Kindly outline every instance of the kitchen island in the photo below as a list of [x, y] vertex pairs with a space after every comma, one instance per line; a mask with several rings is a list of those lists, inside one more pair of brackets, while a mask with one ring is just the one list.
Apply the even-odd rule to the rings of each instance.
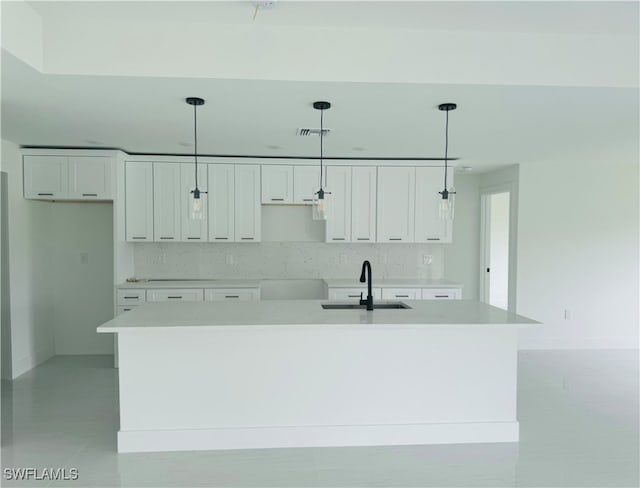
[[251, 302], [147, 303], [98, 327], [99, 333], [116, 333], [120, 358], [119, 381], [120, 419], [118, 452], [324, 446], [345, 446], [518, 441], [518, 429], [516, 414], [517, 374], [517, 330], [537, 322], [479, 302], [464, 300], [438, 301], [405, 300], [410, 309], [374, 310], [324, 310], [325, 300], [272, 300]]

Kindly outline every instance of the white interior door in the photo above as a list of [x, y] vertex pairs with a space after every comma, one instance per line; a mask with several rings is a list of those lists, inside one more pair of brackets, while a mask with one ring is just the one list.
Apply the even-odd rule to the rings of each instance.
[[509, 298], [509, 250], [510, 244], [509, 240], [510, 234], [510, 191], [482, 194], [483, 220], [483, 301], [497, 307], [507, 309]]

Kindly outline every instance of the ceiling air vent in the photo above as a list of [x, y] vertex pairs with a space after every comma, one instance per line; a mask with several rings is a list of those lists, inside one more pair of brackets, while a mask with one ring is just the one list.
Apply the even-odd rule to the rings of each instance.
[[[296, 131], [296, 135], [305, 137], [308, 136], [319, 136], [321, 131], [319, 128], [298, 128]], [[324, 128], [323, 130], [322, 128], [323, 136], [327, 137], [331, 131], [332, 130], [328, 128]]]

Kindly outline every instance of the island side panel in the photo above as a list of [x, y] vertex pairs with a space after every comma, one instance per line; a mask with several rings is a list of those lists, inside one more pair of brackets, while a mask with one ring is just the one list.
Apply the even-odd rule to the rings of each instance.
[[[445, 442], [517, 441], [516, 400], [517, 363], [516, 330], [501, 326], [351, 326], [255, 326], [134, 330], [119, 333], [120, 363], [120, 451], [254, 447], [278, 447], [290, 445], [361, 445]], [[172, 444], [178, 432], [181, 440]]]

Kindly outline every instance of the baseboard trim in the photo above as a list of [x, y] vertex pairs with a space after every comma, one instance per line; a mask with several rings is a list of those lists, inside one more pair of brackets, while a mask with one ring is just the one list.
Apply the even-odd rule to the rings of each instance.
[[220, 450], [274, 448], [360, 446], [441, 444], [472, 443], [516, 442], [519, 438], [519, 423], [513, 422], [377, 425], [317, 426], [235, 428], [225, 428], [194, 430], [170, 430], [118, 431], [118, 452], [152, 452], [198, 450]]
[[51, 349], [42, 349], [35, 352], [35, 354], [26, 356], [15, 361], [12, 365], [12, 379], [15, 379], [51, 358], [55, 355], [54, 351]]

